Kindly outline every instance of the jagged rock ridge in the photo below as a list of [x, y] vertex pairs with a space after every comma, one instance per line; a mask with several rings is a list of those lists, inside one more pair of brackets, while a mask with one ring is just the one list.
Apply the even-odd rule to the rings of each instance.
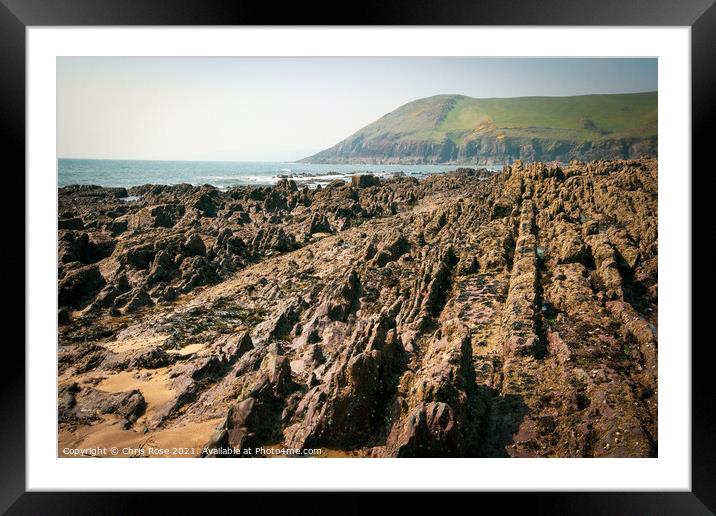
[[[338, 182], [319, 190], [299, 189], [287, 180], [272, 188], [236, 188], [223, 192], [206, 186], [141, 187], [127, 191], [73, 187], [60, 189], [60, 439], [91, 431], [101, 422], [156, 441], [195, 425], [210, 424], [196, 439], [208, 449], [265, 447], [318, 448], [335, 455], [366, 456], [596, 457], [607, 456], [646, 457], [657, 455], [657, 162], [644, 159], [570, 164], [564, 167], [517, 163], [497, 174], [467, 169], [418, 181], [405, 178]], [[125, 204], [116, 195], [141, 194], [141, 200]], [[120, 388], [112, 379], [129, 377], [132, 388]]]

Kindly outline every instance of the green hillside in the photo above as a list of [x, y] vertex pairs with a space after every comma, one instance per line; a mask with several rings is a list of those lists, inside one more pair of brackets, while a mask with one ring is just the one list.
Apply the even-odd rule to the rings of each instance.
[[373, 158], [377, 161], [400, 159], [397, 152], [410, 162], [421, 156], [406, 155], [406, 145], [429, 161], [440, 162], [439, 158], [431, 159], [425, 149], [438, 148], [445, 154], [445, 145], [455, 147], [457, 156], [469, 157], [470, 142], [479, 141], [483, 153], [494, 147], [495, 152], [506, 145], [505, 152], [510, 153], [510, 146], [527, 144], [541, 148], [552, 145], [597, 148], [614, 147], [614, 143], [631, 145], [637, 142], [647, 142], [646, 147], [655, 146], [657, 133], [657, 92], [628, 94], [592, 95], [565, 97], [532, 97], [477, 99], [459, 95], [440, 95], [417, 100], [404, 105], [366, 126], [335, 146], [308, 159], [338, 161], [351, 158]]

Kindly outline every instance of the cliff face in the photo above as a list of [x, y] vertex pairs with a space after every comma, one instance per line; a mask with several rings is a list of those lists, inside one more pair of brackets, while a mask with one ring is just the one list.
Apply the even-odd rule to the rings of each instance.
[[[310, 191], [285, 180], [273, 188], [139, 187], [129, 190], [71, 187], [59, 190], [60, 450], [69, 443], [122, 444], [181, 446], [190, 454], [210, 456], [227, 447], [239, 456], [258, 447], [313, 449], [339, 456], [655, 457], [658, 443], [657, 320], [657, 165], [654, 159], [569, 164], [564, 167], [517, 163], [496, 174], [467, 169], [417, 180], [403, 176], [381, 181], [369, 175]], [[142, 197], [128, 203], [117, 198], [128, 193]]]
[[644, 156], [656, 156], [658, 150], [657, 137], [579, 142], [564, 140], [560, 141], [529, 138], [499, 138], [494, 135], [482, 135], [465, 142], [459, 146], [449, 139], [439, 142], [406, 140], [402, 141], [377, 141], [365, 142], [360, 139], [342, 142], [334, 147], [306, 159], [307, 162], [327, 163], [406, 164], [439, 164], [452, 163], [470, 165], [503, 165], [518, 160], [568, 163], [573, 160], [628, 159]]
[[389, 163], [422, 164], [455, 163], [480, 165], [510, 163], [516, 160], [568, 162], [572, 160], [623, 159], [657, 155], [657, 134], [656, 93], [643, 94], [519, 99], [494, 99], [482, 100], [459, 96], [440, 96], [423, 99], [404, 105], [334, 146], [303, 160], [308, 162], [331, 163]]

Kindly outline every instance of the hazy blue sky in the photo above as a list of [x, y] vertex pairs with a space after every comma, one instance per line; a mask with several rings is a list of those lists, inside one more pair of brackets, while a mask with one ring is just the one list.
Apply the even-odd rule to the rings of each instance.
[[252, 160], [296, 160], [332, 145], [406, 102], [437, 94], [461, 94], [478, 98], [544, 95], [548, 96], [657, 91], [657, 59], [357, 58], [95, 58], [69, 57], [57, 59], [57, 135], [59, 157], [137, 159]]

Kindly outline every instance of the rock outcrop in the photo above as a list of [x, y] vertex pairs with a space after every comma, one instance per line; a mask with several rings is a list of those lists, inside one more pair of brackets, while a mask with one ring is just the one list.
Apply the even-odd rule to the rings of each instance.
[[[114, 420], [129, 432], [142, 430], [149, 436], [208, 421], [217, 421], [203, 438], [203, 456], [240, 456], [256, 447], [317, 448], [336, 454], [371, 457], [653, 457], [658, 446], [657, 315], [658, 298], [657, 163], [654, 159], [550, 165], [517, 163], [496, 174], [466, 169], [426, 178], [357, 179], [310, 191], [286, 180], [272, 188], [239, 187], [221, 191], [207, 187], [146, 185], [127, 190], [80, 187], [60, 188], [59, 269], [60, 334], [60, 427], [74, 429]], [[124, 193], [140, 199], [123, 202]]]

